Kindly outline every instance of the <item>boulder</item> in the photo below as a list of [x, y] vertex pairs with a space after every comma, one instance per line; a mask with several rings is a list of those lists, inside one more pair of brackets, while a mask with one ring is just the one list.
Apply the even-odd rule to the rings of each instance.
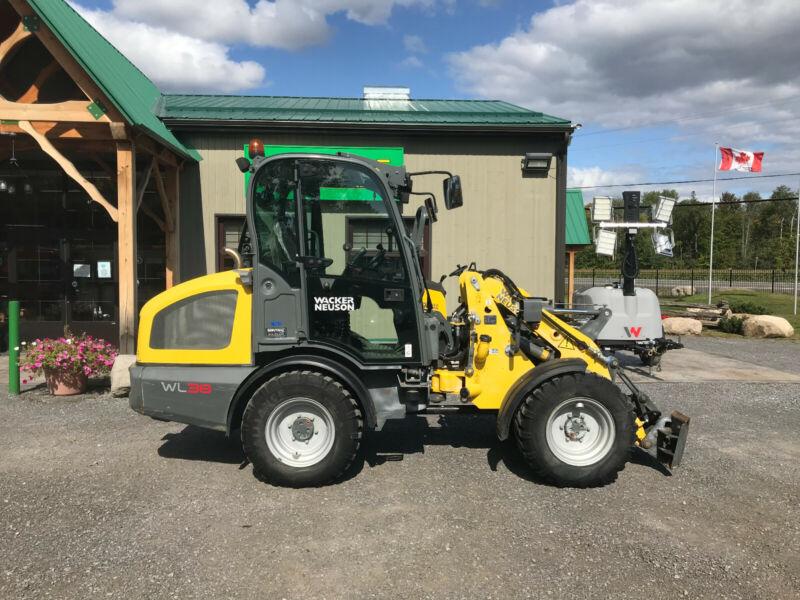
[[682, 285], [671, 288], [671, 295], [675, 297], [689, 296], [694, 294], [694, 288], [690, 285]]
[[702, 324], [699, 320], [685, 317], [668, 317], [662, 321], [665, 334], [678, 335], [700, 335], [702, 331]]
[[752, 315], [747, 317], [743, 324], [743, 333], [746, 337], [767, 338], [784, 338], [794, 336], [794, 330], [792, 326], [785, 318], [776, 316], [766, 315]]
[[136, 355], [118, 355], [115, 360], [110, 373], [111, 387], [111, 394], [116, 397], [120, 397], [127, 396], [130, 390], [130, 373], [129, 369], [136, 361]]

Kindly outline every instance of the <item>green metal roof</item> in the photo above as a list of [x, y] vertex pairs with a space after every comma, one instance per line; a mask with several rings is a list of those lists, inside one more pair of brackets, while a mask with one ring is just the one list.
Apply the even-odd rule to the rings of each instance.
[[164, 94], [159, 116], [169, 122], [190, 121], [274, 121], [412, 125], [416, 124], [478, 126], [531, 126], [570, 127], [570, 121], [526, 109], [503, 101], [485, 100], [371, 100], [355, 98], [202, 95]]
[[62, 0], [28, 0], [29, 5], [49, 28], [130, 124], [142, 129], [182, 155], [200, 161], [200, 155], [193, 149], [184, 146], [154, 113], [161, 100], [161, 91], [120, 52], [101, 35], [69, 5]]
[[580, 189], [568, 189], [566, 199], [566, 229], [565, 242], [566, 246], [574, 246], [591, 245], [591, 240], [587, 223], [582, 192]]

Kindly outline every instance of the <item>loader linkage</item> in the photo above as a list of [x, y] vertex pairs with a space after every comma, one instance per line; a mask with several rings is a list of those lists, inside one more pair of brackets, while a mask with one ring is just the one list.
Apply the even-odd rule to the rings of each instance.
[[688, 435], [690, 418], [678, 411], [673, 411], [669, 418], [661, 416], [661, 412], [656, 408], [648, 395], [636, 386], [633, 382], [619, 367], [615, 373], [631, 392], [629, 396], [638, 419], [649, 432], [644, 439], [638, 445], [659, 462], [666, 465], [671, 469], [680, 465]]

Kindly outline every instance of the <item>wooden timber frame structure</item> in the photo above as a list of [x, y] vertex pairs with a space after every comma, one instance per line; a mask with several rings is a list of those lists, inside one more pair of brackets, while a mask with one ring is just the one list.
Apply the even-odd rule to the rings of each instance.
[[[179, 248], [178, 240], [179, 174], [184, 158], [145, 130], [130, 123], [103, 92], [26, 0], [0, 0], [0, 103], [0, 134], [13, 135], [18, 147], [34, 144], [59, 165], [62, 170], [84, 190], [90, 199], [102, 206], [117, 226], [118, 242], [117, 260], [119, 349], [121, 354], [135, 354], [137, 296], [137, 214], [140, 209], [156, 222], [165, 235], [166, 288], [178, 282]], [[77, 151], [94, 158], [95, 162], [116, 180], [116, 198], [104, 196], [68, 156]], [[26, 62], [24, 51], [40, 57], [50, 55], [44, 67], [37, 69], [5, 69], [13, 60]], [[147, 187], [156, 192], [161, 205], [149, 206], [144, 200]], [[109, 157], [115, 157], [115, 164], [109, 164]]]

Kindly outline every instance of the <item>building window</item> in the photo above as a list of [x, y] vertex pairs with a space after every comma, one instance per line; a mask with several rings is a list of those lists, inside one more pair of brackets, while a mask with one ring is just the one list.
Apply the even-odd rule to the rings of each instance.
[[241, 233], [245, 225], [245, 215], [216, 215], [216, 221], [217, 225], [216, 232], [216, 245], [217, 251], [216, 268], [218, 272], [229, 270], [234, 268], [234, 260], [224, 252], [225, 247], [237, 250]]
[[[399, 260], [400, 256], [396, 238], [388, 233], [385, 228], [386, 220], [367, 217], [349, 217], [347, 223], [347, 243], [349, 248], [347, 260], [352, 260], [362, 249], [366, 251], [366, 256], [373, 256], [378, 252], [377, 247], [380, 243], [386, 252], [386, 260]], [[421, 257], [422, 272], [426, 279], [430, 279], [430, 224], [425, 227], [423, 239], [424, 248]], [[403, 221], [408, 234], [413, 227], [414, 221], [413, 217], [404, 217]]]

